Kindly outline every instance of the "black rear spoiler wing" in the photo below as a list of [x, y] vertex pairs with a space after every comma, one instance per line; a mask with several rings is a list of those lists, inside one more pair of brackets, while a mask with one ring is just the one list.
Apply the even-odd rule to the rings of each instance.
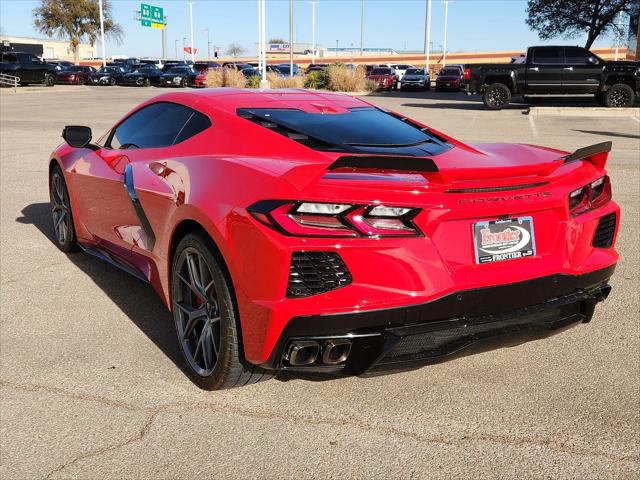
[[578, 149], [572, 153], [563, 157], [564, 163], [567, 163], [579, 160], [587, 160], [602, 168], [603, 168], [607, 161], [608, 155], [612, 148], [612, 141], [607, 141]]

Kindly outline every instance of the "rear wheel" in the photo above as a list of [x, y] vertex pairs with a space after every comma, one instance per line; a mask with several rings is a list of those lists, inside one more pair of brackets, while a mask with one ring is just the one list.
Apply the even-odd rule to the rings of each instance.
[[508, 105], [511, 99], [511, 93], [508, 87], [501, 83], [495, 83], [486, 87], [483, 96], [483, 102], [486, 108], [493, 110], [499, 110]]
[[215, 390], [242, 386], [271, 378], [270, 373], [256, 366], [245, 364], [242, 357], [236, 310], [232, 292], [232, 286], [214, 253], [214, 247], [207, 235], [200, 231], [186, 235], [180, 242], [175, 252], [172, 268], [171, 289], [175, 329], [182, 354], [187, 364], [190, 377], [200, 387], [207, 390]]
[[115, 86], [117, 82], [116, 81], [115, 77], [110, 77], [109, 80], [109, 85], [111, 86]]
[[635, 99], [635, 95], [633, 90], [629, 85], [623, 84], [614, 84], [603, 94], [603, 102], [605, 107], [629, 107], [633, 106]]
[[143, 84], [144, 87], [149, 87], [150, 85], [150, 80], [149, 78], [145, 78]]
[[180, 87], [185, 88], [187, 87], [187, 80], [184, 78], [183, 78], [180, 83]]
[[52, 170], [50, 184], [50, 203], [56, 243], [59, 249], [65, 252], [77, 250], [76, 238], [72, 213], [68, 191], [66, 185], [62, 171], [59, 166], [55, 166]]

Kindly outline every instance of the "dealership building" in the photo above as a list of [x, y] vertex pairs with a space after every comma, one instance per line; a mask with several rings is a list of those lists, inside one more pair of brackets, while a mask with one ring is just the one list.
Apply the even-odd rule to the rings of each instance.
[[[3, 50], [8, 50], [26, 52], [39, 56], [45, 59], [53, 59], [74, 61], [74, 54], [67, 40], [60, 40], [0, 35], [0, 44]], [[81, 43], [79, 46], [79, 53], [80, 59], [92, 59], [96, 57], [96, 49], [95, 45]]]

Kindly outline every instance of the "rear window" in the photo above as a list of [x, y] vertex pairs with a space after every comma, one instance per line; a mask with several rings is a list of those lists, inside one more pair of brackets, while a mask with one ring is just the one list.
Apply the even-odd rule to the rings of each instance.
[[457, 69], [443, 69], [440, 73], [440, 75], [455, 76], [456, 76], [460, 75], [460, 71]]
[[405, 73], [407, 75], [422, 75], [424, 74], [424, 70], [422, 69], [410, 68], [412, 69], [407, 69]]
[[539, 47], [533, 50], [533, 62], [539, 64], [564, 64], [564, 58], [563, 49], [560, 47]]
[[353, 152], [376, 152], [415, 155], [434, 154], [447, 147], [443, 141], [418, 125], [374, 107], [360, 107], [351, 109], [348, 113], [331, 114], [309, 113], [295, 109], [241, 109], [237, 111], [240, 116], [315, 149], [322, 150]]

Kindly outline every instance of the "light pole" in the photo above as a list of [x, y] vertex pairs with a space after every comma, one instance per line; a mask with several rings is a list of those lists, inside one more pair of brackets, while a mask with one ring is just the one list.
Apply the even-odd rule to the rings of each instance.
[[183, 60], [186, 60], [186, 37], [183, 37], [182, 43], [183, 49]]
[[431, 9], [431, 0], [426, 0], [425, 25], [424, 45], [425, 61], [425, 67], [427, 75], [429, 71], [430, 57], [430, 49], [431, 45], [430, 36], [430, 31]]
[[103, 4], [102, 0], [99, 0], [99, 6], [100, 24], [101, 40], [102, 60], [102, 64], [104, 68], [106, 65], [105, 44], [104, 33], [104, 21], [103, 8]]
[[312, 6], [312, 64], [315, 64], [316, 51], [315, 34], [315, 26], [316, 22], [315, 17], [315, 8], [317, 3], [320, 3], [317, 1], [311, 1], [307, 3], [310, 3]]
[[258, 14], [258, 46], [257, 51], [258, 69], [261, 73], [264, 68], [262, 64], [262, 51], [263, 47], [262, 42], [262, 0], [257, 0]]
[[293, 0], [290, 0], [289, 13], [289, 18], [290, 16], [289, 23], [290, 23], [289, 28], [289, 37], [290, 51], [289, 60], [290, 68], [289, 72], [291, 77], [293, 77], [293, 47], [294, 49], [293, 42]]
[[447, 37], [448, 15], [448, 6], [451, 0], [444, 0], [443, 2], [445, 5], [444, 27], [444, 34], [443, 55], [443, 67], [447, 66], [446, 65], [446, 51]]
[[618, 20], [616, 32], [616, 40], [615, 57], [615, 61], [618, 61], [619, 52], [619, 48], [621, 41], [622, 16], [622, 12], [620, 12], [618, 16]]
[[164, 60], [168, 55], [167, 46], [167, 29], [168, 17], [164, 16], [163, 20], [162, 39], [162, 56]]
[[175, 41], [175, 58], [177, 61], [178, 57], [178, 45], [179, 41], [177, 38]]
[[339, 41], [340, 40], [336, 39], [336, 50], [335, 54], [336, 56], [336, 60], [338, 57], [338, 49]]
[[210, 47], [211, 47], [210, 37], [209, 28], [206, 28], [205, 30], [207, 34], [207, 59], [211, 59]]
[[361, 0], [361, 11], [360, 40], [360, 56], [363, 56], [364, 38], [364, 0]]
[[260, 83], [260, 88], [269, 88], [269, 83], [267, 79], [267, 72], [266, 49], [266, 0], [260, 0], [262, 5], [261, 10], [262, 15], [261, 20], [261, 30], [262, 58], [261, 62], [263, 67], [262, 72], [262, 79]]
[[193, 13], [192, 8], [193, 2], [188, 2], [189, 7], [190, 23], [190, 43], [191, 61], [194, 62], [195, 60], [194, 46], [193, 27]]

